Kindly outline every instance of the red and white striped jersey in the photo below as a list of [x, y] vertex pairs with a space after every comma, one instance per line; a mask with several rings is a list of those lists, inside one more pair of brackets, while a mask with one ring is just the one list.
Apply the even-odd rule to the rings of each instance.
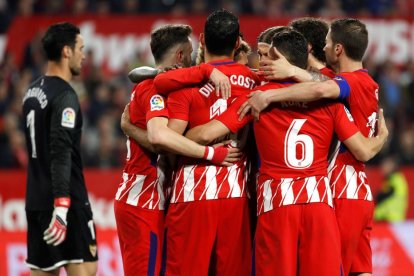
[[[355, 134], [358, 130], [354, 123], [351, 115], [341, 103], [327, 100], [313, 102], [286, 102], [274, 103], [261, 113], [259, 121], [254, 123], [254, 131], [261, 162], [257, 185], [258, 209], [258, 214], [269, 211], [278, 206], [293, 204], [300, 204], [314, 202], [324, 202], [332, 206], [331, 190], [328, 184], [327, 171], [328, 163], [327, 158], [330, 142], [334, 132], [342, 142]], [[230, 116], [223, 115], [217, 118], [233, 131], [237, 130], [243, 122], [227, 120]], [[285, 87], [291, 84], [281, 84], [272, 82], [260, 87], [262, 91]], [[239, 98], [227, 112], [237, 112], [238, 108], [246, 99]]]
[[290, 178], [274, 179], [262, 174], [258, 176], [257, 199], [258, 203], [257, 210], [257, 215], [270, 211], [275, 208], [287, 205], [309, 203], [320, 202], [324, 202], [333, 208], [332, 199], [332, 193], [329, 184], [329, 180], [327, 176], [314, 176], [302, 178]]
[[[171, 201], [172, 203], [205, 200], [229, 198], [246, 197], [246, 183], [247, 177], [246, 162], [246, 156], [243, 155], [240, 160], [230, 167], [215, 166], [208, 162], [185, 157], [181, 157], [175, 174], [175, 178]], [[247, 67], [230, 60], [226, 60], [218, 62], [210, 63], [229, 77], [232, 86], [231, 89], [232, 94], [230, 99], [226, 100], [219, 98], [215, 95], [215, 89], [210, 83], [203, 86], [183, 89], [170, 93], [168, 99], [168, 108], [171, 119], [178, 119], [188, 122], [189, 128], [204, 124], [215, 118], [225, 111], [235, 98], [241, 95], [247, 95], [251, 90], [259, 81], [257, 76]], [[247, 131], [244, 130], [230, 137], [236, 141], [235, 146], [243, 148]], [[168, 73], [177, 75], [171, 77], [180, 78], [179, 70], [169, 71]]]
[[[372, 137], [375, 133], [378, 108], [378, 84], [371, 78], [366, 70], [356, 70], [358, 71], [342, 73], [334, 78], [340, 88], [340, 97], [349, 109], [355, 121], [355, 123], [363, 135], [367, 137]], [[348, 151], [343, 144], [338, 149], [338, 153], [330, 165], [329, 177], [334, 198], [360, 199], [372, 201], [372, 195], [369, 184], [364, 171], [365, 167], [364, 163], [359, 161]]]
[[[131, 205], [143, 208], [163, 210], [165, 207], [165, 198], [163, 188], [165, 177], [163, 170], [157, 166], [158, 155], [149, 151], [141, 146], [133, 139], [128, 136], [127, 143], [127, 154], [126, 163], [123, 174], [123, 179], [116, 194], [115, 199]], [[136, 126], [146, 130], [146, 123], [151, 119], [155, 117], [168, 117], [168, 112], [165, 99], [161, 95], [157, 94], [153, 84], [153, 80], [145, 80], [134, 87], [129, 107], [130, 121]]]

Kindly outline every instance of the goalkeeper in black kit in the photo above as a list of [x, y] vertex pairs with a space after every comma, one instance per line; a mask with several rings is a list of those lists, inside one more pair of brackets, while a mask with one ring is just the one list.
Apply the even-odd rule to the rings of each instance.
[[82, 122], [82, 116], [78, 99], [74, 90], [69, 83], [72, 77], [79, 74], [84, 56], [83, 50], [84, 44], [79, 28], [69, 23], [58, 23], [50, 26], [42, 39], [42, 44], [48, 60], [46, 74], [31, 84], [23, 99], [23, 113], [25, 121], [25, 131], [29, 160], [27, 179], [26, 204], [28, 257], [26, 261], [31, 270], [31, 275], [59, 275], [60, 268], [64, 267], [68, 275], [95, 275], [97, 268], [97, 253], [95, 229], [92, 217], [92, 213], [85, 185], [80, 154], [80, 146]]

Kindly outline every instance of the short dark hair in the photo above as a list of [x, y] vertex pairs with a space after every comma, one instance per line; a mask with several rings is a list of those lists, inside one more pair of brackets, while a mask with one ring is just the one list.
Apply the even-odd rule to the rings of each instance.
[[232, 13], [226, 10], [222, 9], [212, 12], [208, 17], [205, 23], [204, 30], [205, 42], [206, 48], [208, 52], [214, 55], [231, 55], [237, 41], [240, 36], [240, 27], [238, 18]]
[[293, 30], [287, 30], [276, 34], [273, 38], [272, 42], [272, 46], [277, 48], [277, 50], [283, 54], [290, 63], [303, 69], [307, 67], [308, 54], [307, 47], [307, 42], [305, 38], [302, 34], [297, 31]]
[[245, 54], [250, 55], [252, 51], [250, 46], [246, 41], [242, 40], [239, 47], [235, 52], [234, 55], [236, 61], [237, 59], [239, 54], [242, 52], [247, 53]]
[[301, 33], [306, 39], [308, 43], [313, 47], [311, 52], [318, 60], [322, 62], [326, 62], [326, 59], [324, 51], [325, 41], [329, 28], [329, 26], [327, 22], [321, 19], [315, 18], [306, 17], [295, 20], [291, 21], [289, 25], [293, 27], [297, 31]]
[[271, 44], [272, 42], [272, 40], [275, 34], [286, 30], [290, 30], [291, 28], [287, 26], [275, 26], [267, 29], [260, 34], [257, 39], [257, 43], [264, 43]]
[[368, 42], [368, 32], [365, 25], [360, 21], [356, 19], [348, 18], [350, 19], [339, 19], [332, 22], [330, 27], [331, 33], [332, 42], [335, 44], [342, 44], [345, 50], [347, 56], [353, 60], [361, 62], [367, 48]]
[[45, 34], [42, 39], [42, 45], [46, 55], [47, 60], [54, 61], [60, 61], [61, 57], [61, 53], [64, 46], [70, 46], [73, 50], [76, 44], [76, 39], [80, 32], [79, 28], [71, 23], [65, 22], [63, 23], [59, 23], [51, 25], [47, 30]]
[[151, 36], [151, 41], [150, 43], [151, 51], [157, 64], [161, 62], [165, 56], [166, 52], [174, 47], [178, 44], [188, 42], [188, 38], [192, 32], [191, 26], [183, 24], [167, 24], [152, 31]]

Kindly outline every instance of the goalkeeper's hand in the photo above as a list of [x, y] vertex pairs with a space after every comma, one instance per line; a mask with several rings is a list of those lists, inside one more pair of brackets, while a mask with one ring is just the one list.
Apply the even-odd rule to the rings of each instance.
[[70, 198], [61, 197], [63, 198], [56, 198], [54, 202], [54, 209], [49, 227], [45, 231], [43, 237], [47, 244], [52, 244], [50, 245], [56, 246], [60, 244], [64, 241], [66, 237], [67, 225], [67, 213], [70, 206]]

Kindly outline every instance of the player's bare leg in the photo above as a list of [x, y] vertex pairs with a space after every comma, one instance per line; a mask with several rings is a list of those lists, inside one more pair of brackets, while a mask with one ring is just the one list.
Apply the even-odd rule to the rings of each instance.
[[30, 269], [30, 276], [58, 276], [59, 274], [59, 269], [51, 270], [53, 271], [44, 271], [37, 269]]
[[351, 273], [348, 275], [353, 276], [372, 276], [372, 274], [370, 273]]
[[69, 264], [65, 266], [68, 276], [91, 276], [96, 275], [97, 271], [97, 262], [83, 262], [85, 263], [75, 264]]

